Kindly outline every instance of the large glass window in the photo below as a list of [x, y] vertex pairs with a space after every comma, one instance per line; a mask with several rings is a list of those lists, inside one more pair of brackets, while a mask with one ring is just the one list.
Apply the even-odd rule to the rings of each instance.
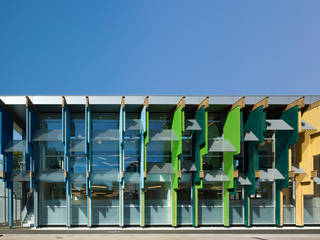
[[[320, 224], [320, 185], [314, 182], [313, 185], [314, 194], [312, 195], [305, 195], [304, 198], [304, 223], [307, 224]], [[320, 166], [320, 156], [315, 156], [314, 159], [314, 170], [318, 171], [318, 176], [319, 178]]]
[[62, 121], [61, 114], [55, 113], [40, 114], [40, 129], [37, 133], [35, 139], [40, 141], [40, 147], [41, 171], [59, 170], [64, 168], [64, 147], [62, 143]]
[[252, 205], [252, 213], [251, 215], [253, 224], [274, 224], [275, 201], [274, 196], [274, 182], [265, 182], [257, 181], [256, 184], [256, 194], [253, 196], [251, 201]]
[[96, 225], [118, 225], [119, 221], [119, 186], [118, 182], [108, 182], [104, 183], [96, 184], [92, 185], [92, 198], [93, 224]]
[[118, 181], [119, 167], [119, 113], [92, 113], [92, 169], [93, 175], [91, 192], [93, 225], [117, 225], [119, 222], [119, 185]]
[[199, 217], [199, 223], [200, 225], [211, 224], [222, 224], [223, 222], [223, 183], [221, 182], [213, 182], [211, 183], [207, 183], [203, 185], [203, 188], [198, 190]]
[[147, 189], [145, 197], [146, 201], [146, 225], [166, 225], [171, 224], [171, 209], [170, 192], [171, 182], [161, 182], [159, 183], [147, 183], [146, 186]]
[[140, 217], [139, 215], [140, 211], [139, 198], [139, 184], [137, 183], [127, 183], [125, 184], [124, 201], [124, 224], [127, 225], [139, 225], [139, 221]]
[[171, 114], [163, 113], [149, 113], [149, 122], [150, 140], [148, 144], [147, 153], [148, 162], [154, 162], [171, 163], [171, 143], [172, 137], [174, 138], [173, 134], [171, 131]]
[[138, 113], [127, 113], [126, 116], [126, 127], [124, 139], [124, 143], [125, 163], [125, 171], [128, 172], [139, 172], [140, 170], [140, 147], [141, 149], [140, 143], [141, 145], [140, 136], [140, 127], [141, 129], [140, 117]]
[[44, 183], [46, 182], [40, 184], [40, 202], [41, 224], [48, 225], [65, 225], [66, 219], [66, 187], [65, 183]]

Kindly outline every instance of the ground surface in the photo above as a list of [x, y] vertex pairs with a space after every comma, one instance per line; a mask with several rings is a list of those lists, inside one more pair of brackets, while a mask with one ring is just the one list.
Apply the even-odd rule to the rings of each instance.
[[165, 239], [166, 240], [193, 240], [201, 238], [208, 240], [229, 240], [238, 239], [261, 240], [293, 240], [297, 239], [320, 240], [320, 234], [306, 234], [308, 235], [300, 234], [200, 234], [202, 235], [196, 234], [3, 234], [0, 238], [2, 240], [14, 240], [18, 239], [27, 240], [36, 240], [40, 239], [51, 240], [63, 239], [78, 240], [93, 240], [97, 239], [116, 240], [142, 240], [146, 239], [159, 240]]

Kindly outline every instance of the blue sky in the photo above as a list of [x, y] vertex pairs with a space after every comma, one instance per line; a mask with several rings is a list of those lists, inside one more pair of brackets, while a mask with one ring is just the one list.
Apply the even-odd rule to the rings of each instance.
[[85, 1], [76, 0], [72, 1], [47, 1], [1, 0], [0, 5], [0, 94], [7, 95], [81, 94], [85, 95], [102, 94], [140, 94], [144, 95], [161, 94], [319, 94], [320, 84], [320, 0], [288, 0], [248, 1], [244, 0], [206, 1], [171, 0]]

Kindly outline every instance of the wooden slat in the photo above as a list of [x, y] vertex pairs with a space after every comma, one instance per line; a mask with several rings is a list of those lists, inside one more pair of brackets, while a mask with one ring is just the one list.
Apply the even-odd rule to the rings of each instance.
[[26, 96], [26, 107], [27, 107], [31, 106], [38, 115], [40, 114], [37, 108], [32, 102], [28, 96]]
[[64, 108], [67, 104], [66, 100], [64, 96], [62, 96], [62, 107]]
[[149, 96], [146, 96], [145, 100], [144, 101], [144, 106], [149, 107]]
[[125, 96], [122, 96], [121, 103], [122, 107], [126, 106], [125, 105]]
[[209, 106], [209, 96], [207, 96], [199, 105], [197, 109], [197, 112], [202, 106], [206, 106], [205, 107], [206, 110]]
[[267, 108], [269, 105], [268, 101], [269, 97], [268, 96], [266, 97], [254, 105], [251, 111], [253, 111], [261, 106], [263, 106], [263, 109]]
[[178, 109], [180, 105], [183, 109], [185, 106], [185, 97], [184, 95], [178, 103], [176, 107], [176, 109]]
[[86, 107], [89, 107], [89, 98], [90, 97], [86, 96]]
[[230, 111], [239, 106], [240, 106], [240, 110], [241, 109], [245, 107], [245, 97], [243, 97], [241, 98], [234, 103], [231, 108]]
[[305, 105], [304, 101], [304, 97], [302, 97], [289, 104], [287, 106], [284, 111], [286, 111], [295, 106], [298, 106], [299, 109], [303, 108]]
[[320, 107], [320, 100], [317, 101], [309, 105], [306, 109], [306, 111], [308, 111], [318, 107]]

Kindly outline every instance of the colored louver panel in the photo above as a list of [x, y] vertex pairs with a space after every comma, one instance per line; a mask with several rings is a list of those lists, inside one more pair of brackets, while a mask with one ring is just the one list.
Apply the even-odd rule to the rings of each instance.
[[192, 197], [193, 195], [192, 202], [192, 226], [198, 226], [198, 189], [203, 187], [203, 156], [208, 153], [208, 114], [204, 105], [195, 113], [195, 118], [199, 125], [202, 131], [193, 131], [193, 149], [194, 163], [196, 168], [196, 172], [194, 173], [192, 191]]
[[177, 141], [172, 141], [171, 144], [171, 155], [173, 172], [172, 179], [172, 185], [171, 183], [172, 189], [172, 226], [177, 226], [177, 191], [179, 183], [179, 173], [181, 170], [181, 165], [180, 156], [182, 153], [182, 134], [184, 130], [184, 113], [182, 107], [183, 106], [179, 106], [177, 110], [174, 113], [172, 123], [172, 129], [175, 133], [177, 137]]
[[251, 212], [251, 208], [250, 195], [254, 195], [256, 190], [255, 185], [255, 173], [258, 168], [258, 156], [257, 145], [264, 141], [264, 133], [266, 130], [266, 115], [263, 109], [262, 105], [254, 110], [255, 111], [250, 112], [244, 127], [244, 135], [248, 132], [252, 132], [258, 139], [258, 141], [251, 141], [245, 142], [245, 149], [244, 156], [247, 160], [245, 168], [245, 173], [252, 185], [248, 185], [244, 187], [244, 197], [243, 201], [244, 205], [244, 223], [247, 227], [251, 225], [251, 218], [250, 216]]
[[282, 130], [275, 131], [276, 150], [275, 155], [276, 160], [275, 165], [276, 169], [278, 169], [281, 174], [285, 179], [276, 180], [276, 218], [275, 218], [277, 227], [283, 224], [282, 218], [283, 220], [282, 210], [283, 206], [282, 203], [282, 198], [281, 189], [288, 188], [289, 186], [289, 145], [294, 144], [298, 142], [298, 122], [299, 118], [298, 115], [299, 113], [298, 106], [295, 106], [286, 111], [282, 113], [281, 118], [283, 120], [293, 128], [293, 130], [281, 131]]
[[240, 105], [229, 112], [224, 125], [223, 132], [224, 139], [229, 140], [236, 152], [223, 152], [223, 169], [224, 173], [228, 176], [229, 180], [230, 181], [224, 182], [224, 225], [229, 227], [230, 211], [229, 197], [229, 193], [234, 187], [234, 180], [233, 176], [234, 172], [234, 155], [239, 154], [241, 150], [241, 114]]

